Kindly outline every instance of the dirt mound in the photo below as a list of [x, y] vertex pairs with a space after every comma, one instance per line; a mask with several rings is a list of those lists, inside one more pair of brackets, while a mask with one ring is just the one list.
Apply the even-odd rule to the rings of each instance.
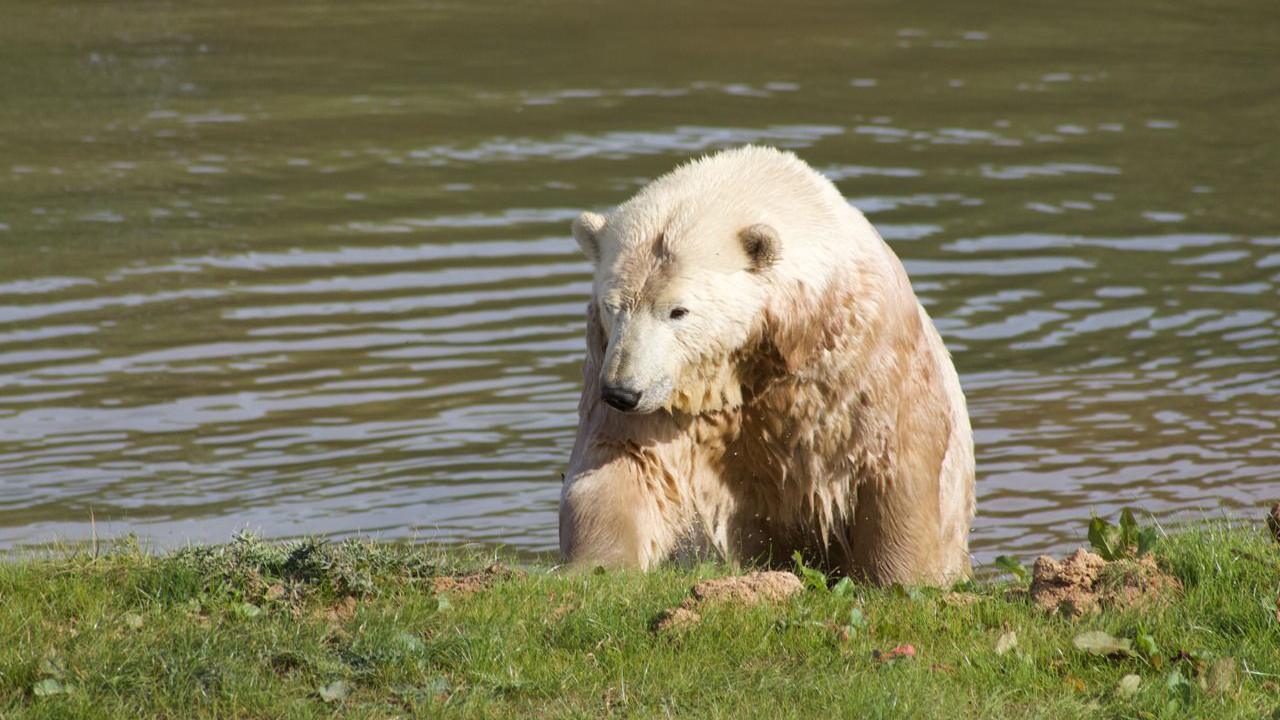
[[709, 604], [730, 603], [748, 606], [766, 602], [777, 602], [787, 599], [803, 590], [803, 585], [795, 575], [784, 571], [752, 572], [746, 575], [717, 578], [700, 582], [692, 587], [688, 598], [679, 606], [663, 611], [654, 622], [653, 629], [658, 632], [680, 631], [694, 626], [702, 619], [697, 610]]
[[750, 605], [762, 602], [773, 602], [786, 599], [802, 590], [803, 586], [797, 576], [787, 572], [769, 571], [767, 572], [754, 572], [746, 575], [711, 579], [696, 584], [690, 591], [691, 599], [699, 603], [726, 601]]
[[523, 575], [521, 571], [510, 569], [500, 563], [495, 563], [479, 571], [463, 575], [441, 576], [433, 578], [434, 593], [452, 592], [465, 595], [484, 590], [502, 580]]
[[679, 632], [697, 625], [701, 620], [701, 615], [697, 612], [682, 605], [677, 607], [664, 610], [657, 618], [653, 624], [653, 630], [658, 633]]
[[1152, 556], [1148, 555], [1134, 560], [1127, 559], [1108, 562], [1098, 555], [1082, 548], [1061, 562], [1043, 555], [1035, 561], [1030, 595], [1034, 603], [1044, 610], [1074, 618], [1099, 611], [1104, 608], [1120, 608], [1140, 606], [1161, 602], [1182, 590], [1180, 582], [1160, 569]]
[[949, 592], [942, 597], [942, 602], [947, 605], [953, 607], [970, 607], [980, 602], [981, 596], [977, 594], [969, 592]]
[[1069, 615], [1080, 615], [1097, 610], [1097, 595], [1095, 589], [1099, 575], [1107, 562], [1100, 556], [1080, 548], [1075, 554], [1059, 562], [1048, 556], [1040, 556], [1034, 563], [1031, 593], [1033, 600], [1039, 607], [1052, 612], [1060, 611]]
[[319, 618], [324, 619], [333, 624], [342, 624], [348, 621], [354, 617], [358, 604], [356, 599], [351, 596], [345, 596], [340, 600], [327, 608], [318, 609], [315, 614]]

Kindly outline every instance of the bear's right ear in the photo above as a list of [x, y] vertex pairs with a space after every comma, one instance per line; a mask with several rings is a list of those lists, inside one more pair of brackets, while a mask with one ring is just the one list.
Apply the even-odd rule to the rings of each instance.
[[600, 254], [599, 243], [599, 232], [604, 228], [605, 218], [597, 213], [589, 212], [583, 212], [572, 224], [573, 234], [587, 259], [594, 265], [598, 263]]
[[775, 229], [768, 224], [758, 223], [742, 229], [739, 233], [739, 239], [750, 262], [750, 271], [755, 272], [760, 272], [771, 266], [778, 260], [781, 250], [781, 241]]

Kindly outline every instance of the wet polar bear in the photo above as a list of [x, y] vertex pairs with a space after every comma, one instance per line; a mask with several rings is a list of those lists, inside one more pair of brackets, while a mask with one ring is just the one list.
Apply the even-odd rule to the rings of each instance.
[[788, 565], [795, 550], [820, 567], [880, 583], [946, 583], [968, 572], [967, 536], [974, 509], [974, 461], [970, 425], [958, 377], [937, 331], [914, 295], [901, 263], [862, 214], [850, 206], [831, 183], [794, 155], [769, 148], [747, 146], [693, 161], [654, 181], [607, 216], [583, 212], [572, 231], [594, 268], [579, 428], [562, 491], [559, 536], [564, 559], [573, 564], [649, 568], [669, 557], [692, 550], [717, 553], [727, 559]]

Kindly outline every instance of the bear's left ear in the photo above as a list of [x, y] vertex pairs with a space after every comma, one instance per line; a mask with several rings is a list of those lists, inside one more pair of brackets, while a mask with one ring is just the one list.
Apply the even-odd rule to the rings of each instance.
[[739, 238], [750, 262], [750, 271], [755, 272], [760, 272], [773, 265], [779, 259], [781, 248], [781, 241], [775, 229], [768, 224], [760, 223], [745, 228], [739, 232]]
[[572, 225], [573, 234], [587, 259], [595, 266], [599, 260], [599, 232], [603, 229], [606, 219], [600, 215], [589, 211], [583, 213], [575, 219]]

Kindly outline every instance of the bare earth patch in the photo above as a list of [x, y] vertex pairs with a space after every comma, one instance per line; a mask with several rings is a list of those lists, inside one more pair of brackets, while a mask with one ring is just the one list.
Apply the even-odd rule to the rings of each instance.
[[1035, 561], [1030, 592], [1033, 602], [1045, 611], [1073, 618], [1110, 608], [1136, 607], [1163, 602], [1182, 591], [1181, 582], [1160, 569], [1150, 554], [1134, 560], [1126, 559], [1108, 562], [1098, 555], [1082, 548], [1060, 562], [1048, 556], [1041, 556]]
[[701, 615], [694, 610], [682, 605], [677, 607], [664, 610], [659, 616], [654, 624], [654, 630], [659, 633], [677, 632], [689, 629], [697, 625], [701, 620]]
[[654, 630], [659, 633], [684, 630], [696, 625], [701, 619], [698, 609], [712, 603], [732, 603], [747, 606], [768, 602], [777, 602], [787, 599], [803, 590], [803, 585], [797, 577], [790, 573], [777, 571], [751, 572], [746, 575], [717, 578], [700, 582], [691, 588], [689, 596], [680, 606], [663, 611], [654, 623]]
[[315, 615], [318, 619], [322, 619], [332, 624], [343, 624], [352, 619], [355, 615], [358, 603], [354, 597], [350, 596], [345, 596], [341, 600], [326, 608], [320, 608], [315, 611]]
[[510, 578], [524, 576], [522, 571], [510, 569], [500, 563], [495, 563], [477, 572], [462, 575], [442, 576], [433, 579], [434, 593], [452, 592], [465, 595], [488, 589], [496, 583]]
[[942, 602], [947, 605], [953, 607], [969, 607], [978, 603], [982, 599], [979, 595], [969, 592], [950, 592], [942, 597]]

